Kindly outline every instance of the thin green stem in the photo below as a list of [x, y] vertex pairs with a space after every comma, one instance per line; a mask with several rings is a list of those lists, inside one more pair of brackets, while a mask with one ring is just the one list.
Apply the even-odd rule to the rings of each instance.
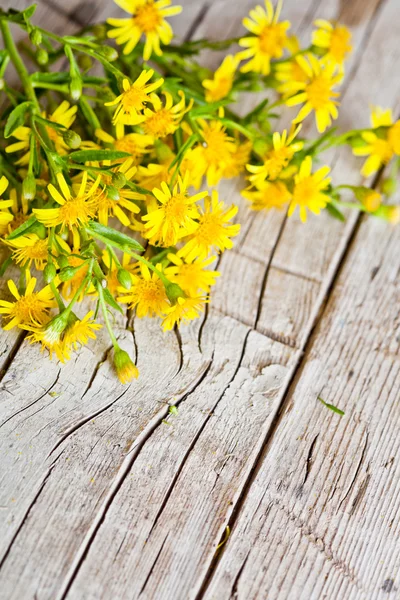
[[110, 338], [115, 350], [117, 350], [120, 348], [113, 330], [108, 315], [108, 311], [104, 297], [103, 289], [100, 282], [97, 283], [97, 288], [99, 296], [99, 300], [103, 315], [106, 327], [108, 331]]

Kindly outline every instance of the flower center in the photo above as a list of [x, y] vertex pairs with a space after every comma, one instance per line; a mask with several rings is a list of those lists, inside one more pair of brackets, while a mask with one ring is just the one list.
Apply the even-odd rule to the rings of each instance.
[[165, 215], [166, 219], [173, 222], [177, 222], [179, 225], [184, 224], [187, 213], [187, 206], [185, 200], [186, 196], [182, 194], [178, 194], [172, 196], [164, 206]]
[[175, 132], [175, 127], [172, 115], [167, 109], [162, 109], [149, 116], [143, 126], [146, 133], [153, 136], [158, 138], [165, 137], [169, 134]]
[[142, 302], [154, 307], [158, 306], [159, 303], [163, 301], [165, 296], [164, 287], [161, 281], [153, 280], [142, 280], [136, 287], [136, 291], [139, 302]]
[[133, 85], [130, 89], [126, 91], [122, 94], [121, 103], [124, 111], [129, 112], [132, 110], [138, 111], [142, 109], [148, 97], [141, 87], [136, 87]]
[[136, 9], [136, 13], [133, 19], [134, 23], [142, 32], [146, 34], [156, 31], [158, 27], [162, 24], [162, 16], [157, 8], [152, 1], [151, 1], [141, 6]]
[[85, 198], [79, 196], [66, 201], [65, 204], [60, 207], [60, 217], [62, 224], [71, 227], [80, 223], [83, 224], [87, 223], [94, 214], [91, 204], [85, 201]]
[[14, 305], [10, 315], [11, 318], [17, 318], [21, 322], [28, 322], [30, 321], [41, 322], [47, 314], [47, 310], [35, 293], [28, 296], [22, 296]]
[[308, 99], [314, 110], [317, 110], [325, 107], [330, 101], [331, 90], [331, 86], [330, 81], [326, 79], [323, 75], [317, 75], [306, 87], [306, 92], [308, 96]]
[[268, 171], [268, 174], [271, 179], [276, 179], [283, 169], [287, 166], [288, 162], [292, 159], [294, 152], [290, 147], [283, 147], [279, 149], [274, 149], [268, 152], [265, 163], [266, 170]]
[[392, 157], [392, 152], [391, 147], [388, 141], [383, 139], [377, 138], [372, 144], [372, 154], [378, 155], [383, 163], [387, 163]]
[[350, 34], [345, 28], [341, 27], [336, 27], [332, 33], [331, 40], [330, 49], [330, 53], [338, 64], [344, 61], [346, 55], [351, 49], [349, 42], [350, 38]]
[[198, 229], [196, 231], [196, 237], [200, 243], [205, 245], [210, 246], [216, 242], [221, 234], [223, 229], [223, 227], [218, 216], [214, 214], [205, 214], [201, 216]]
[[206, 145], [204, 148], [204, 157], [209, 164], [219, 164], [224, 161], [225, 162], [229, 161], [231, 154], [226, 135], [223, 130], [215, 129], [209, 129], [209, 131], [203, 133]]
[[318, 191], [312, 178], [308, 177], [302, 181], [298, 182], [294, 188], [293, 197], [294, 202], [299, 205], [303, 205], [307, 206], [314, 196]]
[[261, 52], [266, 54], [269, 56], [278, 57], [282, 55], [283, 48], [286, 41], [286, 37], [285, 28], [280, 24], [273, 24], [265, 27], [261, 32], [259, 38], [259, 47]]

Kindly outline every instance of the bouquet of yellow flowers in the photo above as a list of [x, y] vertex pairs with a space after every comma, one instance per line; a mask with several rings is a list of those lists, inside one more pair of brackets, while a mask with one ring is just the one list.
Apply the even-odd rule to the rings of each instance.
[[[8, 279], [9, 298], [0, 301], [4, 329], [21, 328], [32, 343], [37, 343], [64, 362], [73, 351], [97, 336], [99, 310], [114, 347], [114, 365], [122, 384], [139, 375], [130, 355], [121, 349], [112, 326], [111, 311], [133, 310], [138, 317], [158, 317], [166, 331], [200, 316], [219, 274], [214, 268], [219, 254], [231, 248], [241, 226], [234, 221], [238, 208], [219, 197], [217, 185], [224, 178], [243, 177], [243, 194], [252, 210], [286, 209], [289, 217], [297, 210], [305, 223], [308, 212], [329, 211], [333, 218], [345, 220], [341, 208], [350, 206], [397, 223], [400, 209], [382, 202], [393, 190], [400, 157], [400, 121], [393, 122], [390, 110], [373, 108], [370, 128], [339, 134], [331, 126], [337, 115], [346, 59], [352, 49], [350, 30], [339, 24], [317, 19], [309, 47], [301, 48], [287, 21], [280, 21], [280, 3], [275, 7], [267, 0], [242, 20], [247, 32], [240, 40], [174, 42], [169, 19], [183, 10], [168, 0], [114, 0], [128, 14], [126, 19], [109, 19], [107, 23], [90, 26], [75, 36], [59, 36], [34, 25], [35, 5], [23, 11], [0, 11], [0, 27], [5, 49], [0, 50], [1, 143], [0, 148], [0, 238], [3, 247], [2, 278], [13, 268], [13, 278]], [[392, 167], [380, 193], [364, 186], [332, 185], [329, 166], [313, 168], [318, 156], [331, 146], [348, 143], [356, 155], [367, 156], [361, 172], [368, 177], [390, 162]], [[239, 117], [233, 109], [240, 93], [268, 91], [268, 96], [247, 114]], [[197, 58], [202, 49], [217, 50], [233, 48], [214, 74], [200, 65]], [[297, 107], [289, 127], [275, 132], [278, 108]], [[313, 116], [320, 137], [309, 141], [301, 137], [302, 121]], [[30, 41], [18, 50], [9, 26], [24, 28]], [[8, 67], [12, 62], [19, 77], [18, 85], [8, 83]], [[80, 303], [87, 297], [93, 308], [78, 316]], [[60, 72], [54, 67], [63, 55], [69, 66]], [[23, 56], [36, 63], [36, 71], [28, 72]], [[350, 202], [341, 200], [342, 188], [353, 194]], [[106, 42], [113, 38], [121, 52]]]

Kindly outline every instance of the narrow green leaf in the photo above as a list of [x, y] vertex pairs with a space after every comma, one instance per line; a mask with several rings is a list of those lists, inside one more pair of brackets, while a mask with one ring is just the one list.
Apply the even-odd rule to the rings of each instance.
[[145, 249], [133, 238], [123, 233], [94, 221], [89, 224], [88, 230], [101, 239], [106, 242], [117, 247], [123, 251], [128, 248], [141, 252]]
[[344, 411], [329, 403], [325, 402], [322, 398], [318, 396], [318, 400], [327, 408], [333, 412], [341, 416], [343, 416], [345, 415]]
[[326, 209], [331, 216], [336, 219], [342, 222], [346, 222], [346, 219], [342, 212], [334, 205], [335, 204], [331, 202], [327, 204]]
[[7, 269], [12, 263], [12, 257], [10, 256], [4, 260], [0, 267], [0, 277], [3, 277]]
[[176, 164], [180, 164], [183, 159], [186, 152], [198, 141], [198, 137], [197, 134], [192, 134], [183, 145], [180, 149], [178, 153], [173, 161], [170, 166], [169, 169], [170, 171]]
[[112, 160], [131, 157], [131, 155], [126, 152], [111, 150], [83, 150], [70, 153], [69, 158], [74, 161], [79, 163], [83, 163], [89, 161], [95, 161]]
[[103, 288], [103, 294], [105, 302], [111, 306], [113, 308], [123, 314], [123, 311], [121, 307], [116, 301], [107, 288]]
[[27, 101], [20, 104], [13, 109], [8, 118], [4, 130], [4, 137], [9, 138], [16, 129], [24, 124], [25, 115], [32, 106], [32, 101]]
[[32, 233], [35, 228], [39, 223], [34, 214], [28, 220], [23, 223], [13, 231], [7, 236], [6, 240], [12, 240], [17, 238], [28, 233]]

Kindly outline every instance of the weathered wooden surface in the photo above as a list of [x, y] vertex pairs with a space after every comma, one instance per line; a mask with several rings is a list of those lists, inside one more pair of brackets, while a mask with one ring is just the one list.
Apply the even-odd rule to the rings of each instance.
[[[0, 491], [0, 597], [18, 599], [177, 599], [394, 598], [400, 595], [397, 433], [399, 422], [399, 297], [400, 231], [384, 223], [351, 215], [344, 226], [326, 216], [310, 219], [306, 226], [279, 213], [249, 213], [235, 183], [221, 185], [221, 195], [238, 203], [242, 232], [234, 250], [219, 261], [223, 273], [204, 321], [163, 335], [156, 323], [118, 318], [120, 341], [136, 355], [142, 378], [127, 388], [118, 385], [109, 369], [105, 337], [63, 367], [39, 358], [39, 351], [11, 332], [0, 336], [0, 365], [4, 372], [0, 387], [1, 484]], [[366, 125], [371, 102], [399, 110], [399, 4], [397, 0], [285, 0], [283, 16], [291, 19], [301, 39], [307, 39], [316, 17], [337, 18], [352, 27], [355, 46], [343, 90], [342, 127]], [[240, 19], [256, 2], [225, 0], [208, 3], [184, 0], [184, 13], [173, 21], [180, 35], [228, 37], [241, 31]], [[40, 19], [56, 31], [72, 31], [86, 22], [119, 13], [110, 1], [39, 1]], [[360, 182], [359, 163], [343, 148], [330, 156], [336, 182]], [[341, 419], [317, 402], [318, 395], [346, 411]], [[214, 67], [220, 58], [206, 53], [203, 60]], [[168, 404], [180, 406], [178, 416], [168, 416]], [[231, 536], [216, 553], [228, 526]], [[246, 98], [243, 108], [248, 110], [254, 99]]]

